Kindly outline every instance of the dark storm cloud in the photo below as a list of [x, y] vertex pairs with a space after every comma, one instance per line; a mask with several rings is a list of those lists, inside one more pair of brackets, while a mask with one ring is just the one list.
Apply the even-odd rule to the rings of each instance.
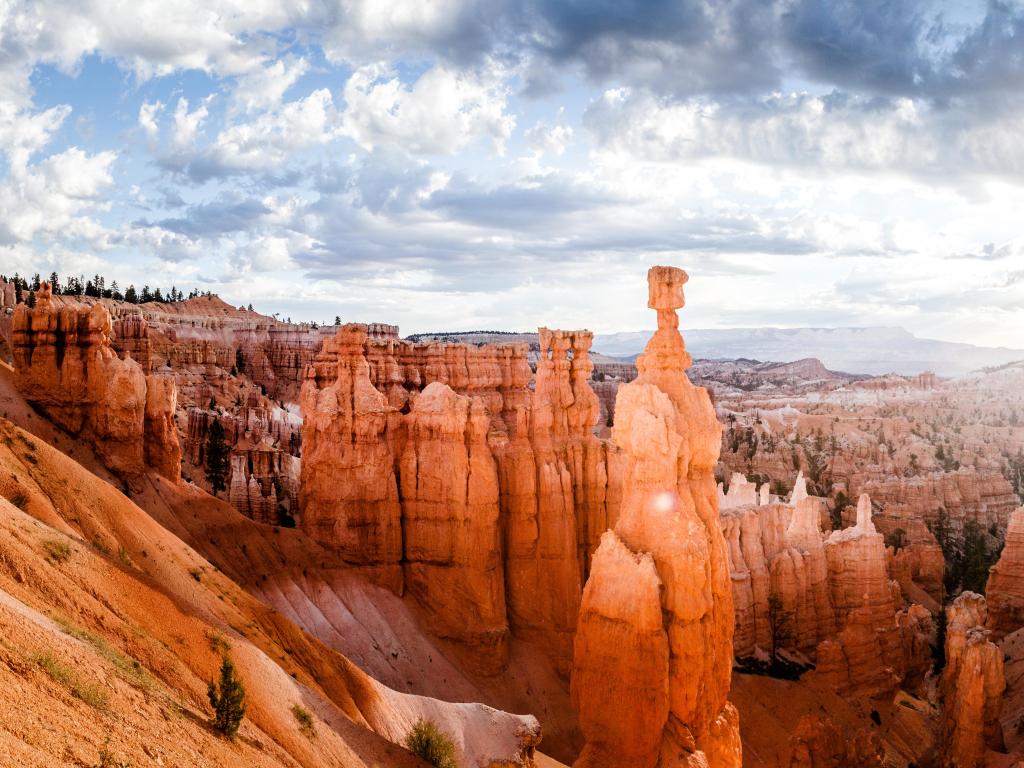
[[621, 79], [644, 83], [663, 92], [682, 94], [698, 92], [733, 92], [776, 85], [780, 75], [771, 54], [775, 12], [771, 3], [742, 0], [708, 3], [697, 0], [598, 0], [542, 0], [531, 5], [523, 22], [531, 30], [523, 39], [528, 47], [557, 64], [580, 63], [591, 80], [605, 81]]
[[[342, 55], [369, 57], [381, 43], [394, 54], [415, 49], [468, 67], [489, 57], [510, 63], [532, 62], [524, 77], [525, 93], [547, 93], [556, 88], [559, 75], [576, 68], [598, 83], [643, 86], [665, 96], [684, 97], [701, 94], [720, 98], [765, 93], [794, 77], [866, 96], [909, 96], [944, 103], [953, 98], [983, 100], [994, 94], [1018, 94], [1024, 74], [1024, 6], [995, 0], [978, 6], [973, 18], [950, 20], [939, 3], [916, 0], [724, 0], [713, 2], [692, 0], [471, 0], [456, 6], [444, 23], [389, 33], [388, 37], [355, 40], [354, 32], [343, 32]], [[358, 27], [355, 19], [335, 10], [327, 26], [337, 31]]]
[[915, 2], [888, 2], [884, 0], [797, 0], [781, 15], [781, 37], [804, 73], [815, 80], [843, 87], [900, 95], [912, 94], [933, 77], [931, 62], [922, 55], [920, 42], [930, 28], [923, 4]]

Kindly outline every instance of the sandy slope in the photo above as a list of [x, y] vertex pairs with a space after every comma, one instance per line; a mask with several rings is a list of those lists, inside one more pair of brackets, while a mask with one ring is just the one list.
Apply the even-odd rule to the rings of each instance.
[[[0, 624], [4, 641], [0, 675], [13, 692], [0, 709], [0, 755], [21, 755], [10, 765], [96, 765], [104, 737], [110, 735], [112, 752], [134, 764], [153, 764], [159, 754], [166, 765], [422, 765], [396, 745], [419, 716], [429, 716], [454, 735], [465, 764], [475, 764], [493, 754], [510, 755], [536, 741], [536, 722], [472, 704], [455, 705], [392, 691], [377, 683], [338, 653], [304, 632], [280, 612], [263, 604], [114, 488], [36, 436], [28, 435], [5, 419], [0, 422]], [[226, 643], [249, 687], [249, 715], [238, 742], [229, 745], [206, 726], [205, 681], [214, 675]], [[66, 440], [30, 413], [9, 386], [9, 371], [0, 371], [0, 409], [58, 444]], [[290, 707], [301, 702], [319, 724], [315, 739], [302, 734]], [[186, 505], [219, 504], [197, 490], [178, 499]], [[74, 695], [74, 690], [104, 692], [90, 706]]]

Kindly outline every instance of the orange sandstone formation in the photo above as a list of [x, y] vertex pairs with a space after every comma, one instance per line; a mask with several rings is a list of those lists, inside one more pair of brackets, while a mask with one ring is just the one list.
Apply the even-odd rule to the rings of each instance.
[[[718, 522], [717, 495], [713, 472], [720, 445], [720, 429], [706, 391], [691, 384], [684, 372], [690, 361], [678, 329], [676, 310], [682, 306], [686, 272], [665, 266], [649, 270], [649, 306], [658, 312], [658, 328], [638, 362], [639, 377], [619, 390], [613, 438], [625, 455], [621, 512], [613, 531], [602, 538], [584, 592], [574, 653], [572, 691], [586, 744], [575, 766], [740, 766], [738, 715], [726, 699], [731, 679], [733, 615], [726, 550]], [[645, 718], [626, 736], [621, 723], [633, 722], [641, 705]], [[640, 691], [629, 694], [633, 680], [641, 680]]]
[[[365, 326], [347, 325], [325, 343], [302, 386], [303, 444], [300, 524], [322, 543], [340, 551], [347, 561], [367, 568], [396, 593], [408, 587], [427, 610], [434, 632], [488, 652], [479, 654], [488, 668], [500, 667], [506, 659], [505, 638], [510, 627], [523, 638], [539, 642], [564, 674], [568, 673], [583, 581], [598, 538], [617, 518], [620, 469], [617, 449], [592, 434], [600, 407], [590, 386], [590, 332], [541, 329], [536, 381], [532, 392], [525, 345], [418, 344], [389, 337], [370, 338]], [[248, 489], [238, 484], [238, 498], [249, 498]]]
[[34, 309], [19, 303], [12, 318], [12, 343], [17, 387], [27, 399], [63, 429], [89, 442], [110, 469], [128, 479], [140, 475], [148, 462], [174, 482], [180, 477], [180, 448], [173, 424], [176, 396], [174, 381], [161, 374], [146, 375], [143, 365], [128, 356], [120, 360], [111, 343], [112, 326], [109, 312], [98, 303], [90, 307], [73, 303], [56, 304], [52, 298], [49, 284], [42, 284]]
[[818, 673], [840, 691], [868, 695], [891, 691], [897, 686], [902, 676], [902, 643], [895, 617], [900, 605], [898, 585], [889, 580], [886, 568], [886, 553], [883, 536], [875, 530], [871, 517], [871, 501], [867, 495], [861, 495], [857, 509], [857, 522], [853, 527], [833, 532], [825, 542], [830, 588], [839, 633], [835, 640], [827, 640], [820, 644], [817, 651]]
[[990, 631], [984, 628], [987, 618], [987, 606], [984, 596], [965, 591], [947, 608], [946, 663], [940, 686], [944, 705], [942, 720], [944, 754], [942, 763], [950, 768], [979, 768], [985, 764], [986, 749], [1001, 750], [1003, 745], [999, 718], [1005, 686], [1002, 651], [989, 639]]
[[1024, 626], [1024, 506], [1012, 514], [1007, 530], [1004, 547], [996, 565], [991, 569], [986, 589], [986, 595], [988, 603], [988, 619], [987, 626], [993, 630], [994, 639], [1000, 639]]
[[423, 603], [439, 637], [455, 632], [457, 640], [479, 648], [479, 658], [500, 668], [506, 664], [508, 632], [502, 564], [497, 468], [486, 441], [489, 419], [482, 400], [456, 394], [448, 385], [434, 381], [416, 399], [407, 420], [408, 438], [400, 463], [405, 587]]
[[381, 582], [400, 592], [401, 586], [402, 532], [398, 488], [388, 425], [397, 412], [369, 380], [369, 367], [362, 351], [368, 333], [365, 325], [351, 324], [342, 327], [334, 338], [327, 338], [314, 364], [308, 369], [300, 396], [303, 415], [302, 440], [304, 451], [301, 469], [300, 501], [303, 527], [319, 542], [337, 549], [350, 563], [368, 567]]
[[823, 719], [815, 715], [805, 715], [800, 720], [790, 742], [793, 749], [788, 768], [881, 768], [884, 764], [884, 750], [877, 735], [865, 729], [860, 729], [854, 734], [844, 733], [828, 718]]

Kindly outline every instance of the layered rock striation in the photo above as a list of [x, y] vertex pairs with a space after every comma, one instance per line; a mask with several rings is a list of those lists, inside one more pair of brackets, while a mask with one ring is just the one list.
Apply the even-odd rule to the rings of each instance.
[[329, 338], [308, 371], [301, 395], [302, 418], [301, 526], [397, 593], [408, 588], [427, 610], [436, 632], [483, 650], [481, 656], [501, 666], [510, 627], [525, 638], [542, 643], [563, 672], [568, 673], [580, 597], [590, 557], [601, 535], [618, 513], [618, 451], [592, 433], [600, 409], [590, 385], [589, 332], [540, 329], [540, 355], [533, 389], [525, 345], [474, 346], [370, 337], [366, 326], [350, 323]]
[[62, 428], [88, 442], [109, 469], [127, 479], [139, 476], [149, 465], [176, 482], [180, 476], [180, 449], [174, 422], [176, 391], [173, 379], [161, 374], [147, 374], [149, 361], [137, 362], [129, 354], [119, 357], [111, 341], [112, 329], [110, 313], [100, 304], [88, 306], [67, 302], [59, 304], [52, 299], [49, 284], [42, 284], [33, 309], [19, 303], [12, 316], [12, 344], [16, 386], [26, 399]]

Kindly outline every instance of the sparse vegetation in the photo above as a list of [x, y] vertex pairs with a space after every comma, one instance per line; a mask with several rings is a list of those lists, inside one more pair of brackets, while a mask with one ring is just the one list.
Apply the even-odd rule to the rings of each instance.
[[47, 559], [55, 563], [63, 563], [70, 559], [72, 553], [72, 549], [66, 542], [58, 540], [46, 540], [43, 545], [46, 552]]
[[214, 711], [213, 727], [227, 738], [232, 739], [236, 736], [246, 711], [244, 683], [236, 676], [234, 666], [229, 655], [225, 653], [222, 660], [219, 683], [211, 681], [208, 685], [208, 699]]
[[209, 429], [205, 453], [205, 470], [207, 479], [210, 483], [212, 492], [215, 496], [221, 491], [226, 489], [229, 465], [229, 450], [226, 443], [224, 430], [218, 419], [214, 418]]
[[231, 648], [230, 642], [226, 640], [220, 631], [211, 630], [207, 636], [212, 650], [217, 653], [226, 654]]
[[99, 761], [94, 768], [131, 768], [131, 762], [117, 759], [110, 749], [110, 740], [108, 736], [99, 751]]
[[300, 731], [306, 736], [311, 738], [315, 736], [314, 720], [310, 712], [300, 704], [292, 704], [291, 711], [296, 720], [299, 725]]
[[455, 746], [449, 735], [442, 731], [433, 721], [421, 719], [415, 723], [405, 739], [405, 745], [412, 753], [436, 768], [457, 768], [455, 757]]
[[29, 499], [26, 493], [20, 491], [16, 491], [9, 500], [12, 505], [23, 511], [27, 510], [28, 503]]
[[42, 653], [33, 657], [33, 661], [54, 680], [68, 688], [72, 695], [89, 705], [99, 710], [105, 710], [109, 702], [109, 698], [106, 691], [98, 685], [82, 681], [73, 670], [61, 663], [48, 653]]
[[158, 686], [158, 682], [138, 660], [127, 655], [110, 645], [106, 639], [72, 623], [65, 617], [57, 615], [52, 617], [65, 633], [91, 645], [99, 654], [102, 658], [113, 666], [121, 678], [131, 685], [148, 694], [152, 694]]

